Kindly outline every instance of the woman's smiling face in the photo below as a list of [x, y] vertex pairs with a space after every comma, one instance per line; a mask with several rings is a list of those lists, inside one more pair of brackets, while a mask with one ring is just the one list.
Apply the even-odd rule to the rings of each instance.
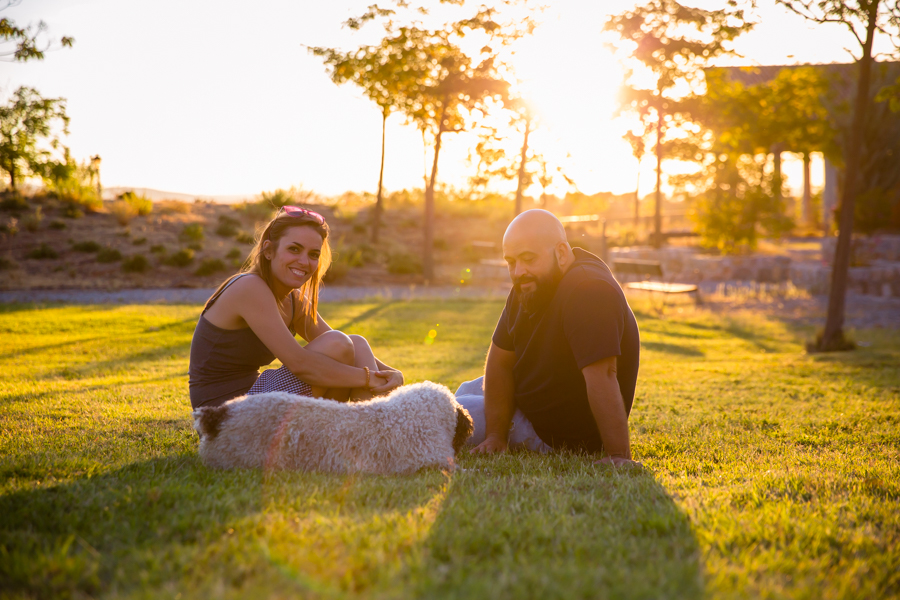
[[275, 245], [269, 241], [264, 242], [263, 250], [266, 257], [270, 260], [272, 277], [281, 285], [289, 290], [299, 288], [310, 279], [317, 270], [323, 244], [323, 238], [312, 227], [306, 226], [289, 227]]

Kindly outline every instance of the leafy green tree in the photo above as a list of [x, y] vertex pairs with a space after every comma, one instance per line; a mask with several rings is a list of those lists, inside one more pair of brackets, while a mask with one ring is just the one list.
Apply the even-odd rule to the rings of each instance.
[[891, 110], [894, 112], [900, 112], [900, 78], [898, 78], [894, 84], [889, 86], [885, 86], [878, 94], [876, 98], [877, 101], [888, 102]]
[[754, 250], [761, 235], [780, 236], [790, 231], [794, 225], [792, 220], [785, 215], [783, 198], [773, 193], [778, 175], [765, 171], [766, 155], [744, 154], [719, 148], [718, 152], [709, 153], [713, 161], [701, 172], [708, 180], [694, 200], [693, 218], [699, 226], [703, 246], [718, 248], [724, 254], [736, 253], [743, 249]]
[[[620, 100], [620, 110], [636, 115], [640, 124], [638, 135], [654, 146], [657, 161], [654, 229], [653, 242], [658, 248], [662, 243], [661, 218], [662, 194], [662, 161], [668, 157], [692, 152], [684, 137], [692, 121], [692, 109], [697, 103], [691, 99], [703, 80], [702, 68], [715, 58], [733, 53], [730, 43], [737, 37], [752, 28], [746, 9], [738, 7], [736, 0], [729, 0], [727, 9], [713, 10], [687, 7], [674, 0], [652, 0], [646, 4], [608, 18], [603, 28], [619, 37], [614, 44], [628, 65], [627, 77]], [[640, 85], [640, 81], [650, 79], [651, 85]]]
[[4, 171], [9, 178], [10, 188], [15, 191], [21, 177], [31, 175], [43, 176], [51, 163], [51, 152], [45, 146], [55, 149], [62, 146], [58, 134], [67, 134], [69, 121], [66, 111], [65, 98], [44, 98], [33, 88], [22, 86], [15, 91], [8, 102], [0, 107], [0, 170]]
[[[30, 24], [23, 27], [18, 25], [11, 19], [4, 17], [0, 19], [0, 60], [10, 62], [25, 62], [31, 59], [42, 60], [46, 51], [53, 47], [54, 43], [42, 39], [48, 27], [44, 21], [40, 21], [36, 24]], [[20, 4], [22, 0], [0, 0], [0, 11], [13, 6]], [[72, 47], [75, 38], [65, 36], [59, 39], [59, 47]]]
[[827, 316], [824, 330], [820, 339], [816, 343], [816, 349], [820, 351], [842, 350], [848, 347], [843, 330], [854, 217], [854, 206], [858, 195], [865, 116], [872, 108], [872, 98], [869, 90], [873, 63], [873, 44], [876, 33], [881, 32], [897, 40], [900, 35], [900, 4], [895, 0], [775, 0], [780, 4], [809, 20], [820, 24], [835, 23], [844, 25], [858, 42], [861, 51], [856, 61], [859, 70], [849, 142], [844, 150], [845, 174], [838, 219], [839, 232], [832, 269]]
[[[481, 5], [470, 17], [448, 22], [437, 28], [429, 28], [417, 21], [401, 26], [389, 11], [374, 5], [351, 25], [357, 25], [387, 17], [384, 25], [388, 42], [405, 49], [403, 67], [417, 74], [408, 85], [399, 86], [395, 91], [397, 108], [432, 141], [433, 160], [425, 191], [423, 255], [423, 274], [427, 281], [434, 281], [433, 249], [435, 221], [435, 190], [440, 156], [444, 135], [466, 130], [481, 115], [497, 110], [508, 98], [510, 76], [500, 58], [501, 51], [513, 41], [533, 31], [534, 21], [529, 16], [502, 16], [500, 8]], [[466, 37], [485, 41], [479, 50], [464, 50], [462, 40]], [[465, 0], [441, 0], [446, 4], [465, 5]], [[409, 3], [398, 1], [398, 6], [410, 9]], [[427, 14], [427, 9], [419, 8], [415, 12]]]
[[[712, 138], [704, 154], [706, 179], [706, 185], [693, 184], [702, 190], [697, 216], [701, 229], [710, 228], [710, 232], [702, 232], [706, 241], [726, 251], [736, 249], [742, 241], [754, 247], [756, 232], [748, 237], [744, 232], [755, 226], [753, 218], [764, 232], [774, 235], [781, 230], [785, 222], [777, 217], [784, 213], [783, 179], [780, 167], [780, 153], [785, 149], [808, 156], [811, 151], [822, 151], [833, 160], [838, 160], [835, 126], [825, 102], [831, 94], [830, 80], [818, 69], [807, 67], [782, 69], [771, 81], [748, 86], [731, 78], [726, 70], [710, 69], [706, 73], [707, 91], [699, 111], [699, 122], [710, 130]], [[741, 191], [755, 205], [744, 210], [727, 211], [721, 208], [723, 194], [738, 194], [738, 187], [727, 177], [721, 177], [721, 172], [738, 173], [742, 156], [767, 156], [769, 152], [775, 152], [774, 168], [771, 176], [757, 175], [740, 177], [742, 182], [759, 184], [760, 189]], [[722, 219], [728, 213], [735, 219], [730, 230]], [[757, 168], [764, 169], [767, 161], [763, 160]], [[728, 240], [729, 230], [735, 239]]]
[[[332, 48], [316, 47], [310, 48], [311, 53], [322, 58], [329, 71], [333, 82], [339, 85], [350, 82], [361, 88], [367, 96], [380, 107], [382, 115], [381, 158], [375, 208], [372, 217], [371, 241], [377, 244], [383, 210], [383, 178], [385, 155], [386, 124], [388, 117], [409, 94], [403, 92], [417, 85], [418, 78], [424, 76], [427, 72], [406, 30], [401, 29], [386, 37], [378, 45], [364, 46], [347, 52]], [[368, 14], [384, 16], [393, 15], [395, 11], [372, 6]], [[360, 18], [353, 18], [344, 23], [354, 30], [361, 25]]]

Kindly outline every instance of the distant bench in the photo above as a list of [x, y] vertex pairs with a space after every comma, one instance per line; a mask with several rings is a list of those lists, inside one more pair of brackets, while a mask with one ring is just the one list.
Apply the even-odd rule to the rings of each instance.
[[[654, 261], [631, 259], [618, 259], [612, 262], [613, 269], [617, 276], [623, 275], [641, 277], [641, 281], [632, 281], [624, 284], [627, 289], [647, 291], [655, 294], [658, 293], [663, 295], [663, 301], [660, 310], [664, 309], [668, 296], [672, 294], [694, 294], [694, 299], [697, 304], [701, 303], [698, 286], [694, 284], [664, 282], [662, 266], [659, 262]], [[656, 278], [656, 280], [647, 280], [647, 278]]]

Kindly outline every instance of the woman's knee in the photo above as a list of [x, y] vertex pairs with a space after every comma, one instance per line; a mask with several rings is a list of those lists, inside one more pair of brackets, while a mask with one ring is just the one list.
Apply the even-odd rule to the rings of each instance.
[[334, 330], [330, 330], [320, 335], [306, 347], [312, 351], [324, 354], [340, 362], [351, 365], [354, 364], [355, 356], [355, 346], [351, 337], [340, 331]]
[[360, 335], [356, 334], [351, 334], [347, 336], [349, 337], [354, 347], [357, 351], [361, 350], [366, 351], [366, 350], [371, 351], [370, 346], [366, 338]]

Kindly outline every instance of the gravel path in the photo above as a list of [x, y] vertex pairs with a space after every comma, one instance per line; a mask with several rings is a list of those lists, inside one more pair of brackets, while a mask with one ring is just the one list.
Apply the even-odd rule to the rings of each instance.
[[[746, 284], [735, 284], [725, 286], [718, 284], [700, 284], [703, 301], [702, 309], [717, 312], [729, 312], [741, 310], [757, 311], [800, 324], [823, 326], [828, 302], [826, 296], [811, 296], [795, 293], [779, 294], [777, 290]], [[168, 303], [179, 304], [203, 304], [212, 293], [213, 289], [129, 289], [114, 291], [82, 290], [36, 290], [0, 291], [0, 303], [126, 304]], [[384, 299], [408, 300], [413, 299], [505, 299], [510, 285], [499, 283], [492, 287], [408, 286], [327, 286], [322, 289], [320, 298], [323, 302], [347, 300]], [[847, 299], [846, 325], [858, 329], [877, 328], [900, 329], [900, 298], [885, 298], [849, 293]], [[673, 300], [667, 314], [683, 305], [681, 300]]]

